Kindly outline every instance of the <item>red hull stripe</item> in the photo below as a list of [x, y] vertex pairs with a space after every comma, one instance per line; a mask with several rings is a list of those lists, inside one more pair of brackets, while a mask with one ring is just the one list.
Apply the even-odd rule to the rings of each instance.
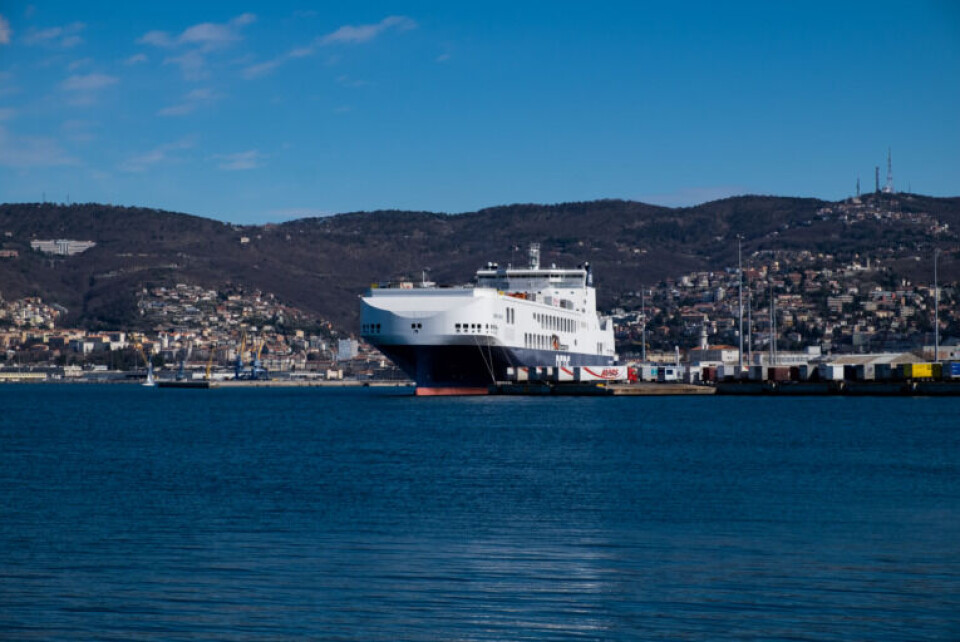
[[485, 387], [417, 387], [415, 392], [416, 396], [454, 396], [477, 395], [485, 395], [489, 394], [489, 388]]

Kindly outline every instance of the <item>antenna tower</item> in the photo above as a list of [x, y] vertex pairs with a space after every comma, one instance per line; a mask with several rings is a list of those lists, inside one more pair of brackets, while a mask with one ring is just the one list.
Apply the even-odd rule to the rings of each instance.
[[892, 166], [892, 153], [890, 148], [888, 148], [888, 152], [887, 175], [886, 184], [883, 190], [884, 193], [890, 194], [894, 193], [893, 179]]
[[879, 172], [879, 166], [875, 166], [875, 190], [878, 195], [880, 193]]

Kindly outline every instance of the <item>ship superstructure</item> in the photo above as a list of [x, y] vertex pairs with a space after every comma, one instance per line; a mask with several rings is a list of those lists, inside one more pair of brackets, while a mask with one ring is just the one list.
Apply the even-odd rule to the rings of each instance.
[[372, 288], [362, 297], [362, 336], [400, 367], [417, 385], [417, 394], [486, 394], [490, 386], [506, 379], [507, 368], [542, 366], [602, 366], [616, 364], [612, 320], [597, 315], [595, 290], [590, 264], [572, 269], [540, 266], [539, 248], [535, 243], [530, 250], [530, 264], [526, 268], [501, 267], [492, 262], [477, 272], [475, 286], [442, 288], [429, 284], [404, 283]]

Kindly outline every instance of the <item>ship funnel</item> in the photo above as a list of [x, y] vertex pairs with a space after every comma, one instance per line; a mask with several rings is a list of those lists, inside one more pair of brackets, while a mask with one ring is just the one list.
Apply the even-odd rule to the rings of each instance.
[[535, 270], [540, 268], [540, 243], [531, 243], [529, 249], [529, 254], [530, 268]]

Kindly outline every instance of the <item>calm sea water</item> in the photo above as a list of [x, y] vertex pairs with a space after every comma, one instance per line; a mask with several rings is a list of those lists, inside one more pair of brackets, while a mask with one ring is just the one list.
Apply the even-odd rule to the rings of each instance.
[[870, 640], [960, 639], [960, 399], [517, 398], [419, 399], [378, 390], [154, 390], [136, 386], [0, 385], [0, 637], [7, 639], [321, 639], [325, 640], [722, 639]]

